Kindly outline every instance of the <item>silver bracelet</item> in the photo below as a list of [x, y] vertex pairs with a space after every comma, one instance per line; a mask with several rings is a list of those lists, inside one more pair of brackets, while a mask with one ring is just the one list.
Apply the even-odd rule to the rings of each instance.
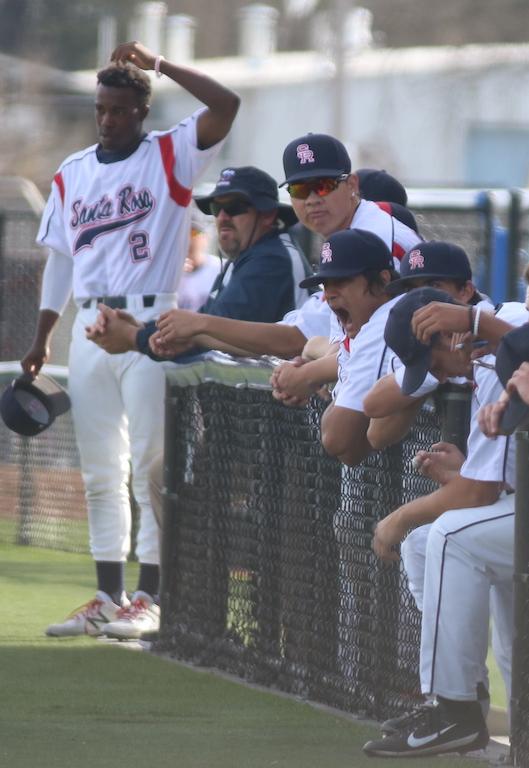
[[476, 309], [474, 320], [473, 329], [473, 335], [478, 337], [479, 323], [481, 311], [482, 308], [478, 306]]
[[160, 65], [162, 60], [164, 60], [164, 56], [160, 55], [156, 57], [154, 67], [154, 71], [158, 79], [162, 76], [162, 72], [160, 70]]

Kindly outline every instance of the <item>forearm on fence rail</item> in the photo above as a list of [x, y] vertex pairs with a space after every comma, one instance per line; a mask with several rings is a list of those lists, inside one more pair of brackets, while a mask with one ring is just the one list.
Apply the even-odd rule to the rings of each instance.
[[423, 398], [417, 398], [403, 393], [393, 374], [388, 374], [377, 381], [365, 397], [363, 403], [364, 411], [367, 416], [372, 419], [379, 419], [399, 413], [403, 408], [406, 409], [416, 404], [418, 399], [422, 405]]
[[361, 412], [331, 404], [324, 412], [321, 423], [321, 437], [323, 446], [327, 452], [349, 466], [354, 466], [362, 462], [373, 451], [367, 439], [367, 431], [369, 424], [369, 419]]
[[406, 407], [401, 408], [397, 413], [381, 418], [371, 419], [367, 434], [367, 438], [373, 449], [380, 450], [399, 442], [405, 438], [415, 421], [416, 417], [426, 398], [427, 397], [416, 399]]
[[234, 354], [240, 354], [241, 349], [252, 355], [272, 355], [287, 359], [301, 354], [307, 339], [297, 327], [275, 323], [261, 323], [238, 320], [210, 315], [201, 315], [200, 332], [193, 340], [205, 348], [218, 349]]

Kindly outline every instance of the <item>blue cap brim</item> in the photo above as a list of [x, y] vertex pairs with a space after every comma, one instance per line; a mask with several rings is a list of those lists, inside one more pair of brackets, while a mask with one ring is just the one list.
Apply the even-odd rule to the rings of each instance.
[[429, 371], [431, 360], [431, 349], [427, 348], [423, 356], [413, 364], [406, 366], [401, 389], [404, 395], [413, 395], [424, 382]]

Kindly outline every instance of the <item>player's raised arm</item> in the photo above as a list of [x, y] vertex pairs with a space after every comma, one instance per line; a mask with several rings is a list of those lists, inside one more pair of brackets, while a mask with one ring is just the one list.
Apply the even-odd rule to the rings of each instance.
[[206, 105], [207, 109], [200, 116], [197, 123], [197, 140], [199, 148], [206, 149], [221, 141], [228, 134], [239, 107], [240, 99], [237, 94], [206, 75], [193, 69], [174, 64], [152, 52], [139, 42], [133, 41], [118, 46], [112, 54], [111, 59], [115, 61], [130, 61], [143, 70], [149, 70], [164, 74]]

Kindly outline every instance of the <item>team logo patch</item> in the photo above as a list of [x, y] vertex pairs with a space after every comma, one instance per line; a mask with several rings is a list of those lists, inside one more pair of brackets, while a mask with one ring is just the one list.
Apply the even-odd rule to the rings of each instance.
[[332, 262], [332, 250], [329, 242], [325, 242], [322, 247], [321, 256], [321, 263], [324, 264]]
[[235, 176], [235, 170], [231, 169], [225, 169], [221, 174], [216, 186], [220, 187], [221, 186], [230, 186], [232, 181], [232, 177]]
[[313, 150], [311, 150], [308, 144], [299, 144], [296, 149], [296, 153], [301, 165], [308, 163], [314, 163], [315, 161]]
[[424, 269], [424, 258], [420, 250], [417, 249], [410, 252], [409, 259], [408, 258], [410, 270], [419, 269]]

